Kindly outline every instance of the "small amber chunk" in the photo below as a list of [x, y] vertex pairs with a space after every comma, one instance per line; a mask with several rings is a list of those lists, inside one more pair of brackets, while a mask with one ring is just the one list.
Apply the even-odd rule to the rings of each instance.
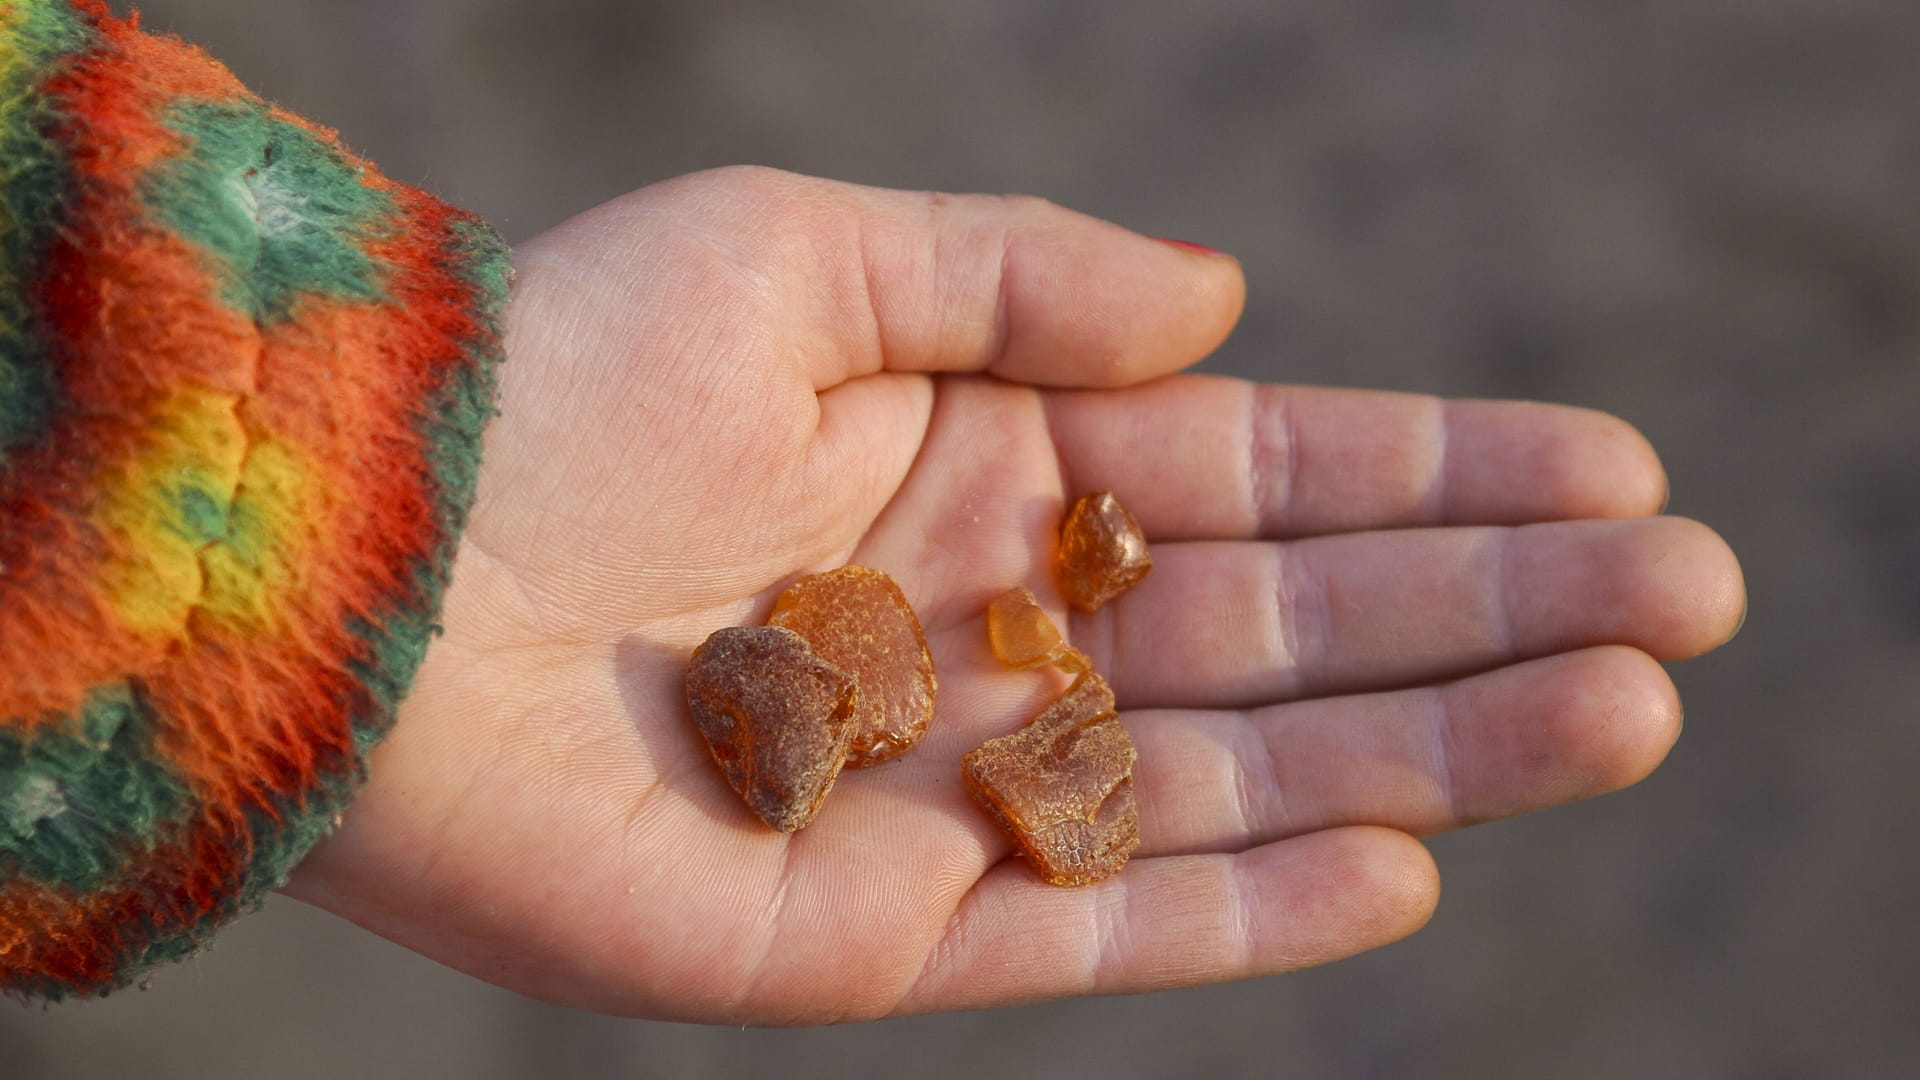
[[1152, 561], [1141, 526], [1110, 492], [1102, 491], [1084, 496], [1075, 503], [1063, 521], [1054, 570], [1055, 580], [1063, 596], [1076, 607], [1091, 612], [1141, 581], [1152, 568]]
[[987, 627], [991, 651], [1001, 664], [1017, 670], [1036, 668], [1060, 660], [1068, 651], [1068, 647], [1031, 590], [1017, 586], [993, 600], [987, 610]]
[[853, 730], [858, 691], [853, 678], [816, 655], [803, 637], [789, 630], [771, 627], [735, 627], [717, 631], [695, 650], [686, 673], [686, 693], [690, 712], [728, 782], [760, 819], [781, 832], [791, 833], [808, 824], [839, 774]]
[[1057, 700], [1020, 731], [986, 742], [963, 757], [963, 777], [970, 793], [1012, 837], [1039, 875], [1051, 884], [1067, 886], [1093, 883], [1119, 872], [1138, 845], [1138, 816], [1130, 777], [1136, 754], [1128, 733], [1115, 714], [1112, 690], [1100, 676], [1088, 670]]
[[802, 578], [780, 594], [767, 623], [801, 634], [821, 658], [852, 676], [859, 688], [854, 733], [847, 754], [846, 767], [861, 768], [890, 759], [920, 740], [934, 711], [936, 683], [932, 658], [918, 620], [897, 584], [882, 571], [855, 564]]

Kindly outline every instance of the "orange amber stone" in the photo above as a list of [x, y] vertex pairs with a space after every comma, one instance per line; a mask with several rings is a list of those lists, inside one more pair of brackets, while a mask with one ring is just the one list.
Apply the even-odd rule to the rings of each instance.
[[853, 769], [878, 764], [903, 752], [923, 736], [933, 713], [937, 687], [932, 658], [919, 622], [897, 584], [884, 571], [851, 565], [800, 579], [779, 595], [767, 623], [800, 633], [822, 659], [850, 675], [859, 687], [854, 733], [848, 748], [846, 766]]
[[766, 824], [782, 832], [792, 833], [808, 824], [840, 772], [853, 731], [858, 692], [854, 679], [817, 656], [800, 634], [774, 627], [735, 627], [717, 631], [695, 650], [686, 673], [686, 694], [690, 712], [728, 783]]
[[987, 610], [987, 628], [991, 651], [1001, 664], [1017, 670], [1036, 668], [1060, 660], [1069, 648], [1031, 590], [1017, 586], [993, 600]]
[[963, 776], [969, 792], [1011, 836], [1039, 875], [1050, 884], [1065, 886], [1093, 883], [1120, 871], [1140, 842], [1131, 773], [1136, 755], [1131, 739], [1115, 713], [1112, 690], [1097, 673], [1083, 672], [1064, 696], [1042, 711], [1023, 730], [986, 742], [963, 757]]
[[1055, 582], [1068, 602], [1082, 610], [1091, 612], [1141, 581], [1152, 570], [1152, 561], [1142, 529], [1133, 517], [1110, 492], [1101, 491], [1083, 497], [1076, 502], [1063, 521], [1054, 570]]

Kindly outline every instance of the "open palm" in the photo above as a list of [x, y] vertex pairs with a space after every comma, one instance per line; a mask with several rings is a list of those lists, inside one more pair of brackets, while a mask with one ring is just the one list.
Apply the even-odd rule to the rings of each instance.
[[[502, 407], [438, 642], [344, 827], [303, 865], [290, 890], [425, 954], [513, 989], [574, 1006], [685, 1020], [812, 1022], [1214, 981], [1310, 965], [1397, 939], [1429, 917], [1438, 885], [1419, 835], [1572, 801], [1633, 783], [1658, 763], [1678, 729], [1679, 707], [1657, 659], [1698, 654], [1728, 637], [1744, 605], [1737, 564], [1702, 526], [1658, 517], [1665, 479], [1645, 441], [1618, 420], [1560, 407], [1259, 386], [1175, 375], [1225, 338], [1243, 301], [1239, 267], [1030, 200], [883, 192], [747, 168], [688, 177], [615, 201], [548, 234], [520, 252]], [[761, 826], [725, 784], [684, 710], [681, 675], [690, 649], [716, 628], [762, 621], [775, 593], [796, 575], [852, 561], [886, 569], [914, 602], [934, 652], [941, 696], [928, 738], [897, 762], [843, 775], [811, 826], [789, 838]], [[1062, 623], [1113, 683], [1137, 747], [1142, 849], [1118, 878], [1072, 891], [1039, 884], [963, 791], [960, 754], [1021, 724], [1062, 685], [1053, 675], [1001, 671], [986, 652], [982, 610], [995, 593], [1024, 582], [1054, 607], [1047, 568], [1062, 500], [1103, 487], [1117, 491], [1155, 542], [1155, 573], [1107, 609]]]

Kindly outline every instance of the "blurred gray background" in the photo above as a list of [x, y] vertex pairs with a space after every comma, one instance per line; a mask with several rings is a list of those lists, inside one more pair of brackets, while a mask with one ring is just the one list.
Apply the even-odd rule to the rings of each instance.
[[1244, 260], [1252, 290], [1245, 324], [1208, 368], [1266, 379], [1569, 401], [1619, 413], [1647, 431], [1672, 471], [1674, 510], [1721, 529], [1747, 566], [1753, 617], [1734, 646], [1676, 670], [1690, 723], [1665, 769], [1626, 794], [1434, 841], [1448, 890], [1431, 927], [1403, 944], [1316, 971], [1203, 990], [805, 1031], [738, 1031], [608, 1019], [538, 1005], [446, 970], [291, 901], [274, 901], [198, 962], [158, 973], [152, 991], [45, 1011], [0, 1007], [0, 1074], [11, 1080], [108, 1077], [434, 1077], [1271, 1074], [1310, 1077], [1896, 1077], [1920, 1070], [1920, 752], [1920, 58], [1920, 5], [1908, 0], [1183, 0], [866, 0], [146, 0], [148, 22], [206, 43], [259, 90], [336, 128], [390, 172], [487, 214], [517, 241], [620, 191], [715, 163], [758, 162], [874, 184], [1035, 193], [1137, 228], [1225, 247]]

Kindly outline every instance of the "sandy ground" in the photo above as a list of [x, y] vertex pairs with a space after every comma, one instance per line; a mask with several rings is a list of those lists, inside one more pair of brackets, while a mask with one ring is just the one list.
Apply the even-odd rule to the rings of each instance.
[[784, 2], [556, 0], [149, 0], [149, 20], [208, 43], [256, 87], [335, 127], [390, 170], [486, 213], [519, 240], [605, 197], [697, 167], [746, 160], [878, 184], [1031, 192], [1144, 229], [1228, 247], [1243, 259], [1253, 288], [1245, 325], [1207, 368], [1266, 379], [1569, 401], [1617, 412], [1642, 427], [1666, 456], [1678, 512], [1721, 529], [1746, 561], [1753, 616], [1735, 646], [1674, 671], [1687, 703], [1687, 732], [1664, 770], [1630, 793], [1434, 841], [1448, 889], [1435, 922], [1411, 941], [1318, 971], [1211, 989], [807, 1031], [766, 1033], [611, 1020], [538, 1005], [455, 974], [291, 901], [273, 902], [198, 962], [159, 973], [150, 992], [48, 1011], [0, 1008], [0, 1074], [9, 1078], [454, 1076], [1015, 1075], [1091, 1065], [1090, 1076], [1229, 1075], [1483, 1077], [1892, 1077], [1920, 1063], [1920, 935], [1914, 929], [1920, 784], [1920, 111], [1920, 7], [1905, 0], [1630, 0], [1576, 5], [1467, 0]]

